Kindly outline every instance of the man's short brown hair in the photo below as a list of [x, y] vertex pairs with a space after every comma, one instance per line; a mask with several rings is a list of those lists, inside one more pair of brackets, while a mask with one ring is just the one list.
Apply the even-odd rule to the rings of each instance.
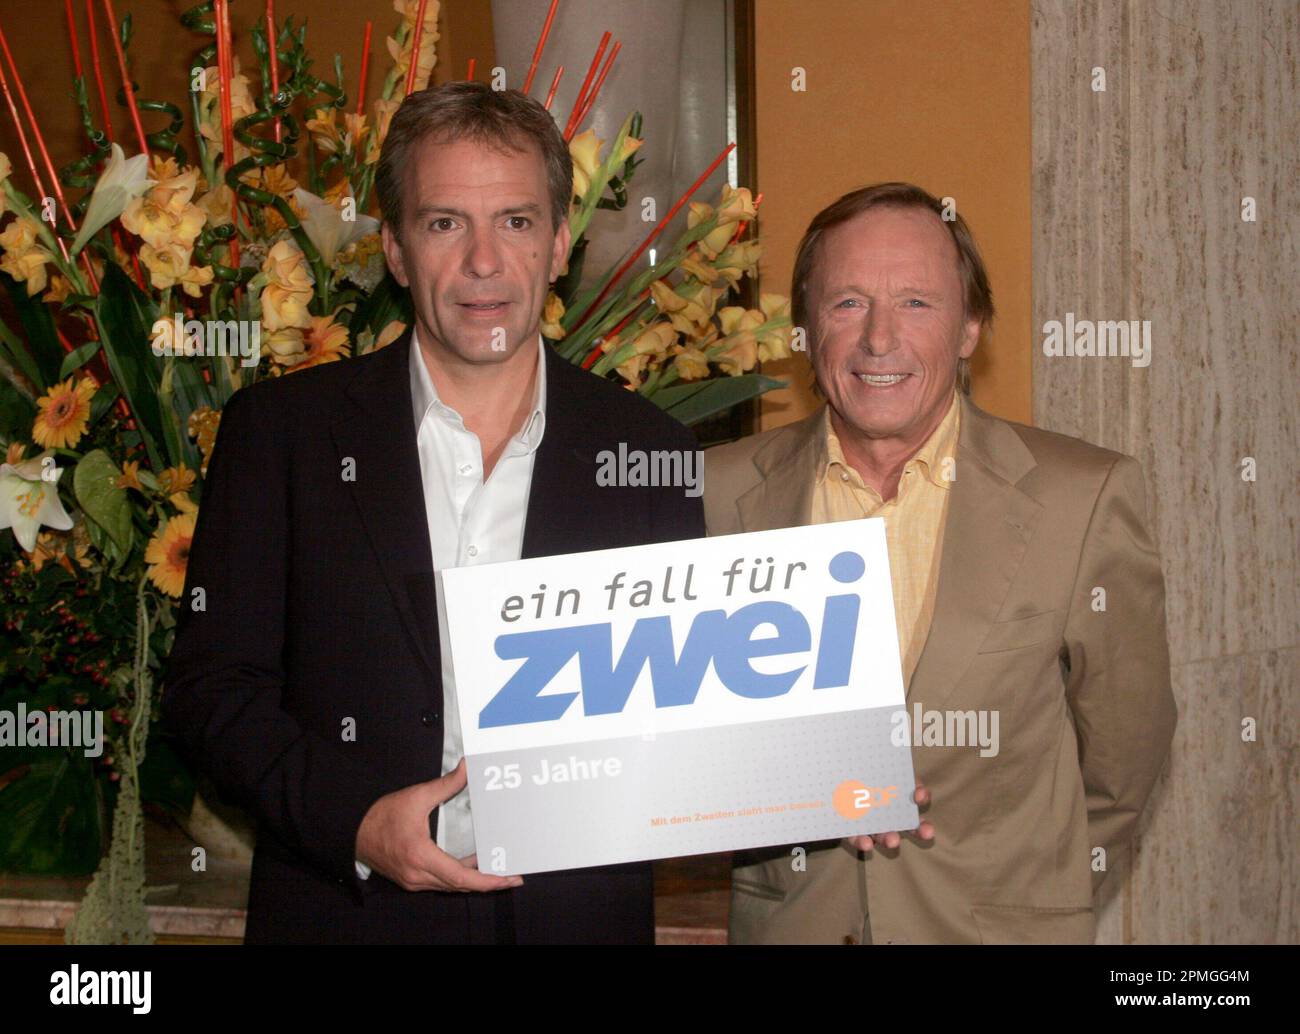
[[547, 179], [553, 231], [557, 231], [567, 217], [572, 192], [573, 170], [568, 147], [548, 110], [518, 90], [494, 90], [486, 83], [457, 81], [408, 94], [392, 117], [381, 151], [376, 174], [376, 192], [383, 218], [393, 234], [400, 238], [404, 173], [415, 145], [428, 136], [445, 144], [468, 138], [506, 150], [519, 151], [535, 145], [542, 157]]
[[[797, 250], [792, 278], [791, 307], [793, 324], [812, 334], [808, 320], [807, 299], [810, 282], [816, 266], [819, 240], [826, 231], [874, 208], [883, 207], [900, 209], [917, 208], [931, 211], [938, 216], [952, 238], [957, 250], [959, 271], [962, 282], [965, 318], [978, 317], [983, 331], [991, 326], [994, 316], [994, 304], [986, 270], [972, 234], [962, 216], [953, 211], [950, 218], [944, 203], [920, 187], [904, 182], [887, 182], [861, 188], [846, 194], [817, 214], [808, 226]], [[958, 359], [957, 382], [960, 389], [969, 395], [970, 385], [969, 360]]]

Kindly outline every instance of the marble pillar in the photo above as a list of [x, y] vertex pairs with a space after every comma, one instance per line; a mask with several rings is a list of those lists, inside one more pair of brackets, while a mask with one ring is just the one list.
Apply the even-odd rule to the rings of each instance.
[[[1170, 761], [1140, 826], [1133, 869], [1106, 891], [1097, 939], [1103, 942], [1295, 942], [1300, 939], [1300, 826], [1296, 809], [1300, 792], [1300, 593], [1297, 589], [1297, 401], [1300, 394], [1300, 228], [1295, 195], [1300, 179], [1300, 6], [1289, 0], [1157, 3], [1116, 0], [1032, 0], [1034, 423], [1137, 456], [1147, 473], [1147, 501], [1162, 549], [1179, 724]], [[1132, 357], [1045, 356], [1042, 328], [1071, 312], [1076, 320], [1150, 320], [1150, 365], [1135, 365]], [[1255, 739], [1242, 735], [1252, 719]]]

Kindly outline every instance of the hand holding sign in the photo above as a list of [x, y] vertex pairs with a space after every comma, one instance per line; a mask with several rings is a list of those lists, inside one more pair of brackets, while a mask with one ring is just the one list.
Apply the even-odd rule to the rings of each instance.
[[864, 835], [914, 827], [923, 838], [933, 834], [904, 788], [915, 785], [910, 742], [892, 735], [905, 702], [883, 520], [872, 519], [441, 570], [439, 595], [443, 650], [450, 649], [473, 804], [475, 840], [483, 870], [498, 874], [529, 873]]
[[[873, 851], [876, 841], [889, 850], [896, 849], [901, 843], [901, 831], [885, 831], [870, 835], [845, 838], [845, 842], [855, 849], [867, 853]], [[927, 820], [921, 822], [915, 830], [909, 832], [922, 842], [934, 840], [934, 825]], [[930, 801], [930, 793], [918, 780], [913, 799], [917, 807], [927, 807]]]
[[432, 810], [464, 790], [467, 778], [465, 762], [462, 758], [456, 769], [441, 778], [413, 785], [379, 798], [368, 811], [358, 831], [355, 856], [360, 861], [408, 891], [432, 890], [470, 892], [486, 892], [521, 886], [521, 877], [502, 877], [479, 873], [475, 857], [458, 860], [440, 849], [429, 837], [429, 815]]

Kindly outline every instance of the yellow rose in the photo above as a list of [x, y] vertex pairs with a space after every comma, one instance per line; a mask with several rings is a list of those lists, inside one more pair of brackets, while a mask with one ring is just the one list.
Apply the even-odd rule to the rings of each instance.
[[155, 248], [163, 247], [172, 242], [175, 236], [175, 229], [178, 221], [175, 215], [152, 199], [151, 195], [147, 194], [131, 201], [124, 210], [121, 217], [121, 223], [127, 230]]
[[149, 271], [152, 285], [158, 289], [165, 289], [178, 283], [190, 265], [190, 249], [172, 240], [159, 247], [155, 247], [148, 243], [142, 244], [139, 254], [140, 259]]
[[211, 266], [189, 266], [180, 279], [181, 285], [186, 294], [194, 298], [200, 298], [202, 287], [212, 284], [214, 272]]
[[223, 183], [219, 184], [199, 197], [196, 204], [205, 215], [207, 224], [213, 227], [229, 224], [232, 220], [233, 191]]
[[314, 282], [305, 258], [302, 252], [292, 240], [284, 239], [274, 244], [260, 268], [267, 274], [273, 284], [289, 291], [312, 291]]
[[289, 327], [280, 329], [262, 336], [262, 355], [270, 357], [274, 363], [284, 366], [293, 366], [305, 359], [305, 349], [303, 332], [300, 328]]
[[24, 217], [17, 217], [0, 235], [0, 248], [9, 251], [21, 253], [27, 251], [35, 245], [39, 231], [37, 224], [31, 219]]
[[23, 216], [13, 220], [0, 236], [0, 247], [5, 252], [0, 260], [0, 269], [18, 281], [26, 281], [28, 295], [33, 296], [44, 290], [47, 284], [47, 272], [44, 265], [53, 258], [46, 249], [36, 244], [38, 228], [35, 222]]
[[262, 324], [266, 330], [273, 331], [289, 328], [304, 328], [311, 322], [308, 307], [312, 296], [310, 292], [288, 290], [273, 283], [264, 288], [261, 294]]

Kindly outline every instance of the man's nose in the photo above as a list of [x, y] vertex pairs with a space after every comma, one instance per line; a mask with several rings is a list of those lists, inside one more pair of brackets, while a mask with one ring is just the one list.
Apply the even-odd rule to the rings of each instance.
[[498, 243], [490, 226], [473, 229], [467, 240], [466, 252], [464, 256], [463, 271], [467, 276], [478, 278], [487, 278], [499, 275], [502, 271], [502, 258]]
[[870, 304], [863, 324], [862, 347], [871, 355], [885, 355], [897, 347], [895, 322], [893, 313], [888, 305]]

